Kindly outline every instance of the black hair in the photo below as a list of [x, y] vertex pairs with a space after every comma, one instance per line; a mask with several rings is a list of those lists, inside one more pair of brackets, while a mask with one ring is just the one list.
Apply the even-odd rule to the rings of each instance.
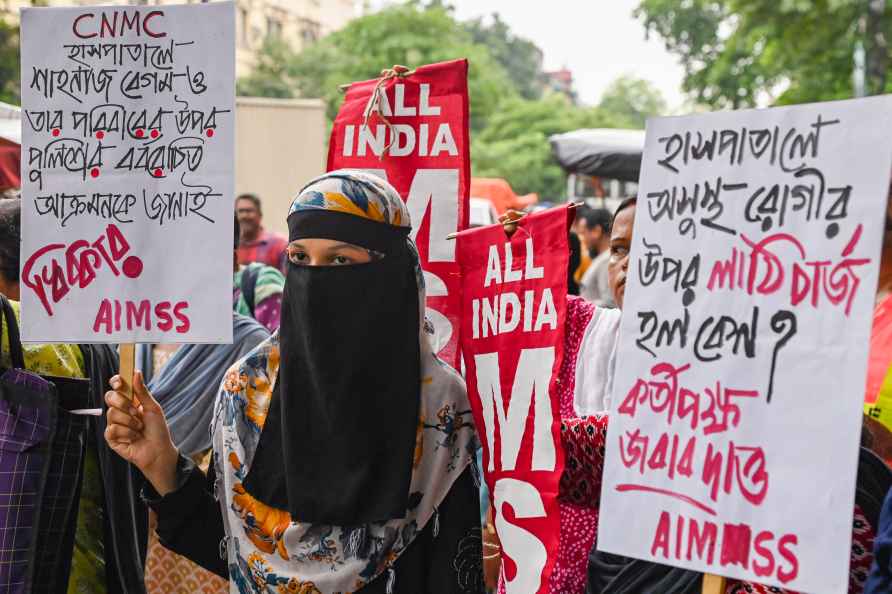
[[240, 242], [240, 226], [237, 214], [234, 214], [234, 249], [238, 249]]
[[576, 208], [576, 221], [583, 221], [586, 217], [587, 213], [593, 209], [587, 205], [583, 203], [584, 204], [579, 204]]
[[609, 212], [602, 208], [598, 208], [594, 209], [590, 208], [582, 213], [582, 219], [589, 230], [600, 227], [605, 234], [609, 232], [612, 220]]
[[20, 255], [21, 233], [21, 201], [17, 198], [0, 199], [0, 274], [8, 283], [19, 283]]
[[572, 295], [579, 295], [579, 286], [575, 279], [575, 271], [579, 268], [581, 261], [581, 243], [576, 233], [571, 232], [569, 235], [569, 249], [570, 253], [569, 257], [568, 274], [568, 293]]
[[262, 214], [261, 199], [255, 194], [249, 193], [245, 193], [238, 196], [236, 200], [236, 204], [240, 200], [248, 200], [252, 202], [257, 209], [258, 213]]
[[613, 217], [611, 221], [611, 228], [620, 212], [629, 207], [637, 204], [637, 196], [633, 196], [623, 200], [614, 212]]

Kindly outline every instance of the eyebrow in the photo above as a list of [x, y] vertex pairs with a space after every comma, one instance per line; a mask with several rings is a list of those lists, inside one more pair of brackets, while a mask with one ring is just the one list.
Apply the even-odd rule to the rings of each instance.
[[344, 248], [351, 249], [356, 249], [360, 250], [367, 251], [366, 249], [362, 247], [357, 245], [344, 242], [340, 242], [333, 245], [328, 248], [330, 251]]
[[[345, 242], [339, 242], [327, 247], [325, 250], [329, 252], [344, 248], [358, 250], [362, 250], [367, 251], [366, 248]], [[288, 247], [304, 248], [304, 247], [299, 240], [288, 243]]]

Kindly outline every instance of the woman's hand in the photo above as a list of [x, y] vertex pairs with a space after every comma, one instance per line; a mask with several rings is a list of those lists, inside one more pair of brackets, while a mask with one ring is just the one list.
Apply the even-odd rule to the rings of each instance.
[[160, 495], [164, 496], [176, 488], [175, 478], [178, 453], [172, 441], [162, 408], [146, 389], [141, 372], [135, 372], [133, 380], [133, 397], [131, 401], [121, 390], [125, 387], [119, 375], [112, 377], [109, 383], [113, 391], [106, 392], [105, 399], [108, 406], [105, 438], [110, 448], [127, 461], [137, 467]]

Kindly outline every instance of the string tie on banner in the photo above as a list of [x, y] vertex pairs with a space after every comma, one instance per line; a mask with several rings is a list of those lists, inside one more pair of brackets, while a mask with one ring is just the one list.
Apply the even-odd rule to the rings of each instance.
[[387, 580], [385, 590], [386, 594], [393, 594], [395, 586], [396, 576], [395, 570], [391, 567], [387, 569], [388, 573]]
[[404, 78], [413, 73], [407, 67], [399, 65], [395, 65], [391, 68], [382, 70], [379, 78], [370, 96], [363, 113], [362, 127], [369, 128], [369, 122], [375, 116], [387, 126], [389, 134], [389, 139], [381, 154], [380, 158], [383, 158], [384, 153], [391, 147], [395, 139], [394, 129], [392, 123], [381, 112], [381, 101], [389, 81], [398, 78]]

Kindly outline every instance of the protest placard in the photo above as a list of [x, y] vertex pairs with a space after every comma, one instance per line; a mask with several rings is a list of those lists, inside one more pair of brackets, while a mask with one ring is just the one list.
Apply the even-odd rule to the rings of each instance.
[[390, 182], [405, 200], [412, 220], [412, 237], [417, 245], [426, 284], [427, 317], [434, 326], [435, 352], [457, 369], [459, 363], [458, 334], [460, 310], [460, 285], [453, 241], [446, 240], [449, 234], [467, 228], [469, 215], [470, 153], [467, 77], [468, 64], [465, 59], [419, 67], [415, 71], [392, 70], [381, 79], [352, 83], [333, 125], [329, 146], [328, 170], [349, 168], [369, 170]]
[[560, 442], [560, 407], [555, 383], [563, 357], [563, 341], [567, 308], [568, 225], [574, 216], [566, 206], [526, 216], [520, 220], [516, 231], [508, 238], [501, 225], [463, 232], [457, 238], [458, 259], [462, 275], [461, 347], [465, 363], [469, 399], [483, 447], [483, 472], [493, 503], [496, 530], [501, 543], [507, 593], [548, 592], [549, 576], [558, 552], [560, 524], [557, 496], [564, 458]]
[[36, 8], [23, 9], [21, 42], [23, 119], [22, 166], [22, 331], [24, 340], [47, 342], [224, 342], [232, 340], [231, 309], [233, 256], [234, 84], [234, 3], [226, 2], [191, 6]]
[[807, 592], [846, 592], [868, 342], [892, 158], [892, 96], [861, 100], [650, 120], [648, 125], [611, 411], [597, 548], [651, 561]]

